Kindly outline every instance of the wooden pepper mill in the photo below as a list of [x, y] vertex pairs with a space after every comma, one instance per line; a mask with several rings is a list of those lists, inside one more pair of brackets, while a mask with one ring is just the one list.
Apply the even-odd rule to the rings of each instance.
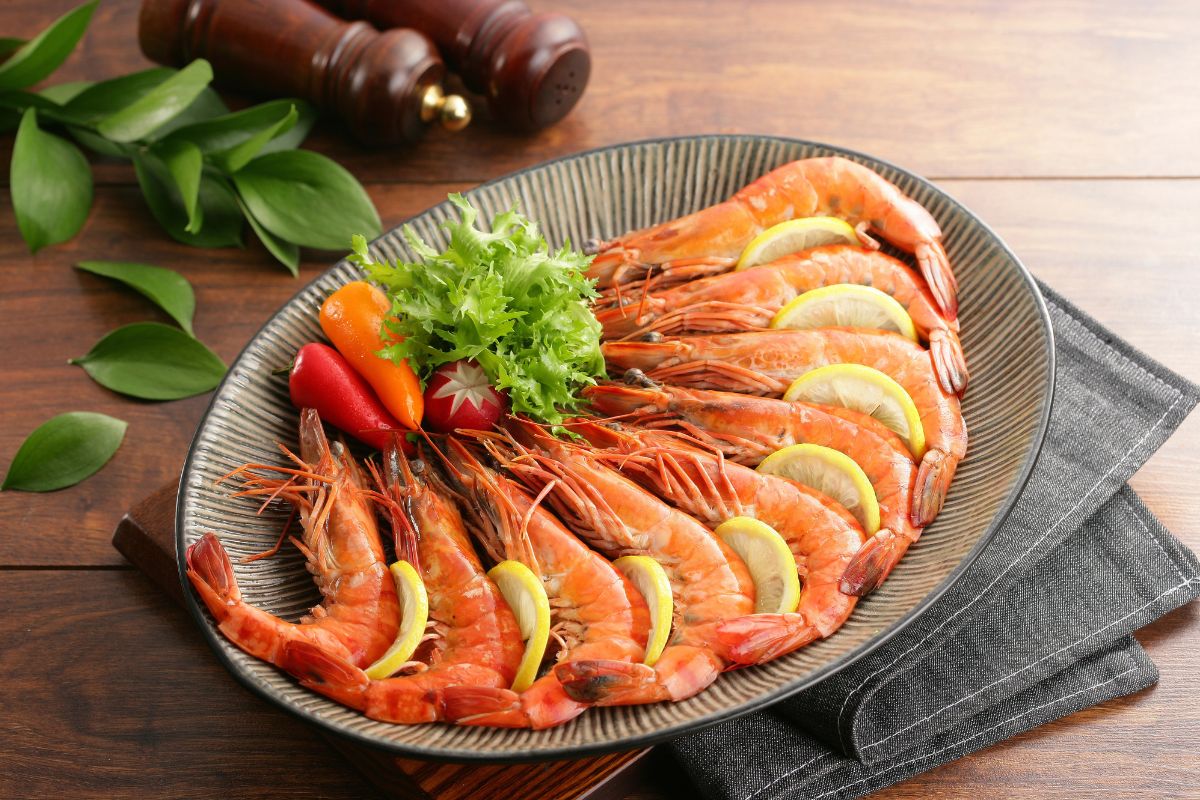
[[520, 0], [316, 0], [335, 13], [347, 19], [365, 19], [382, 29], [408, 27], [424, 32], [436, 43], [451, 69], [459, 73], [467, 89], [486, 96], [491, 113], [510, 127], [526, 132], [551, 125], [567, 114], [580, 98], [590, 76], [590, 53], [585, 34], [576, 22], [563, 14], [535, 14]]
[[144, 55], [160, 63], [179, 66], [201, 57], [209, 61], [220, 84], [258, 96], [301, 96], [328, 114], [342, 120], [357, 137], [370, 143], [388, 144], [416, 141], [436, 119], [446, 129], [459, 130], [470, 122], [470, 108], [460, 95], [445, 95], [441, 86], [446, 69], [432, 42], [418, 31], [400, 28], [380, 32], [363, 22], [348, 23], [303, 0], [143, 0], [139, 18], [139, 42]]

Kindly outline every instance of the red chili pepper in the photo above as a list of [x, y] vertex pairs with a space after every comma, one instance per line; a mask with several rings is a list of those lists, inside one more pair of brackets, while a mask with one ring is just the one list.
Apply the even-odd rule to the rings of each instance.
[[365, 379], [360, 376], [339, 352], [325, 344], [311, 343], [304, 346], [297, 352], [289, 379], [290, 398], [297, 408], [315, 408], [323, 420], [372, 447], [382, 450], [391, 439], [394, 430], [402, 437], [408, 431], [386, 409]]

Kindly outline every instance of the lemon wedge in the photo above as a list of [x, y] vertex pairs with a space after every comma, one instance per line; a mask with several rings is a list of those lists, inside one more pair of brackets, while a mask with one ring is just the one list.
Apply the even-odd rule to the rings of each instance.
[[880, 517], [877, 499], [874, 489], [863, 469], [850, 457], [839, 451], [819, 445], [804, 443], [785, 447], [768, 456], [757, 467], [758, 471], [787, 478], [808, 486], [836, 500], [854, 515], [862, 525], [866, 534], [871, 537], [880, 527]]
[[915, 458], [921, 458], [927, 446], [919, 412], [911, 397], [903, 387], [887, 374], [868, 366], [856, 364], [832, 364], [809, 371], [794, 380], [784, 395], [784, 399], [844, 407], [870, 415], [901, 437]]
[[547, 647], [550, 625], [550, 609], [547, 595], [541, 581], [526, 565], [514, 560], [506, 560], [497, 564], [488, 573], [513, 611], [519, 626], [522, 638], [526, 643], [526, 649], [511, 687], [513, 692], [521, 692], [528, 688], [536, 678]]
[[899, 333], [916, 342], [917, 334], [914, 323], [904, 307], [890, 295], [876, 288], [854, 284], [835, 284], [804, 292], [785, 305], [770, 322], [770, 328], [807, 329], [830, 327], [844, 327], [878, 329]]
[[862, 245], [853, 227], [840, 218], [826, 216], [795, 219], [777, 224], [758, 235], [745, 247], [735, 268], [740, 270], [768, 263], [784, 256], [814, 247], [833, 244]]
[[668, 577], [662, 566], [650, 556], [634, 555], [620, 557], [613, 562], [613, 566], [630, 580], [646, 601], [649, 609], [651, 624], [643, 664], [653, 666], [665, 648], [671, 629], [673, 613], [673, 597]]
[[405, 561], [397, 561], [390, 566], [389, 570], [395, 582], [401, 611], [401, 621], [396, 638], [384, 655], [365, 670], [366, 675], [373, 680], [382, 680], [396, 673], [411, 657], [420, 643], [426, 628], [428, 617], [428, 595], [422, 579], [413, 566]]
[[795, 558], [784, 538], [772, 527], [754, 518], [741, 516], [729, 519], [718, 526], [714, 532], [720, 538], [744, 560], [756, 590], [755, 613], [792, 613], [798, 608], [801, 590]]

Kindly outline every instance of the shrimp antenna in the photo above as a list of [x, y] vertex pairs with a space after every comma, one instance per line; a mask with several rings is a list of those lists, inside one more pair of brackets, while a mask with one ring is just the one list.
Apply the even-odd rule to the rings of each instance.
[[417, 487], [409, 462], [403, 454], [397, 434], [393, 434], [392, 440], [384, 449], [382, 474], [373, 462], [366, 463], [376, 490], [368, 495], [386, 510], [393, 533], [395, 551], [398, 558], [407, 561], [420, 573], [419, 547], [420, 531], [413, 517], [408, 502]]
[[[477, 528], [490, 555], [497, 560], [509, 559], [518, 560], [530, 567], [537, 575], [541, 575], [540, 567], [528, 535], [528, 524], [537, 502], [523, 516], [509, 492], [502, 488], [501, 481], [511, 482], [483, 464], [467, 444], [456, 438], [448, 438], [447, 444], [452, 457], [438, 451], [448, 467], [457, 473], [463, 492], [455, 492], [461, 507]], [[514, 484], [510, 490], [524, 495]], [[462, 471], [455, 465], [454, 460], [462, 464]]]

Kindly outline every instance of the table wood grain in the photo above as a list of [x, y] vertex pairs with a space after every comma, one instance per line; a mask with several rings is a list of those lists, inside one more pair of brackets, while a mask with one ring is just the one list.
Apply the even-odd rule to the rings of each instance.
[[[533, 7], [562, 9], [580, 19], [592, 42], [596, 71], [578, 109], [558, 126], [524, 139], [501, 131], [483, 118], [461, 135], [435, 132], [416, 148], [365, 151], [322, 123], [310, 145], [342, 161], [364, 182], [389, 227], [457, 190], [551, 157], [630, 139], [708, 132], [767, 133], [811, 138], [865, 150], [927, 175], [986, 219], [1038, 275], [1133, 344], [1199, 382], [1200, 225], [1200, 103], [1193, 84], [1200, 71], [1200, 6], [1192, 2], [956, 2], [819, 4], [790, 2], [532, 0]], [[127, 165], [96, 163], [96, 205], [80, 237], [30, 256], [17, 233], [6, 191], [0, 202], [0, 324], [5, 379], [0, 386], [0, 464], [6, 463], [26, 434], [46, 418], [69, 409], [102, 411], [130, 421], [126, 442], [104, 471], [75, 488], [47, 495], [0, 494], [0, 797], [365, 797], [372, 791], [307, 728], [239, 688], [211, 656], [187, 620], [109, 547], [111, 531], [124, 509], [177, 474], [206, 397], [165, 404], [136, 403], [99, 388], [68, 362], [117, 325], [163, 317], [139, 297], [70, 267], [82, 259], [138, 260], [177, 268], [197, 287], [196, 333], [228, 362], [273, 311], [332, 261], [333, 255], [306, 251], [299, 281], [275, 265], [256, 242], [243, 249], [197, 250], [173, 243], [150, 221]], [[1066, 718], [878, 793], [879, 798], [1194, 798], [1200, 722], [1200, 610], [1192, 604], [1138, 634], [1163, 673], [1158, 686]], [[1151, 509], [1192, 548], [1200, 548], [1195, 475], [1200, 474], [1200, 417], [1193, 416], [1132, 481]], [[136, 1], [110, 0], [99, 7], [91, 32], [54, 80], [108, 77], [148, 66], [136, 48]], [[72, 0], [8, 0], [0, 5], [0, 33], [29, 36], [74, 4]], [[684, 778], [665, 753], [657, 753], [656, 777], [637, 797], [692, 796]], [[0, 184], [7, 185], [11, 136], [0, 137]]]

